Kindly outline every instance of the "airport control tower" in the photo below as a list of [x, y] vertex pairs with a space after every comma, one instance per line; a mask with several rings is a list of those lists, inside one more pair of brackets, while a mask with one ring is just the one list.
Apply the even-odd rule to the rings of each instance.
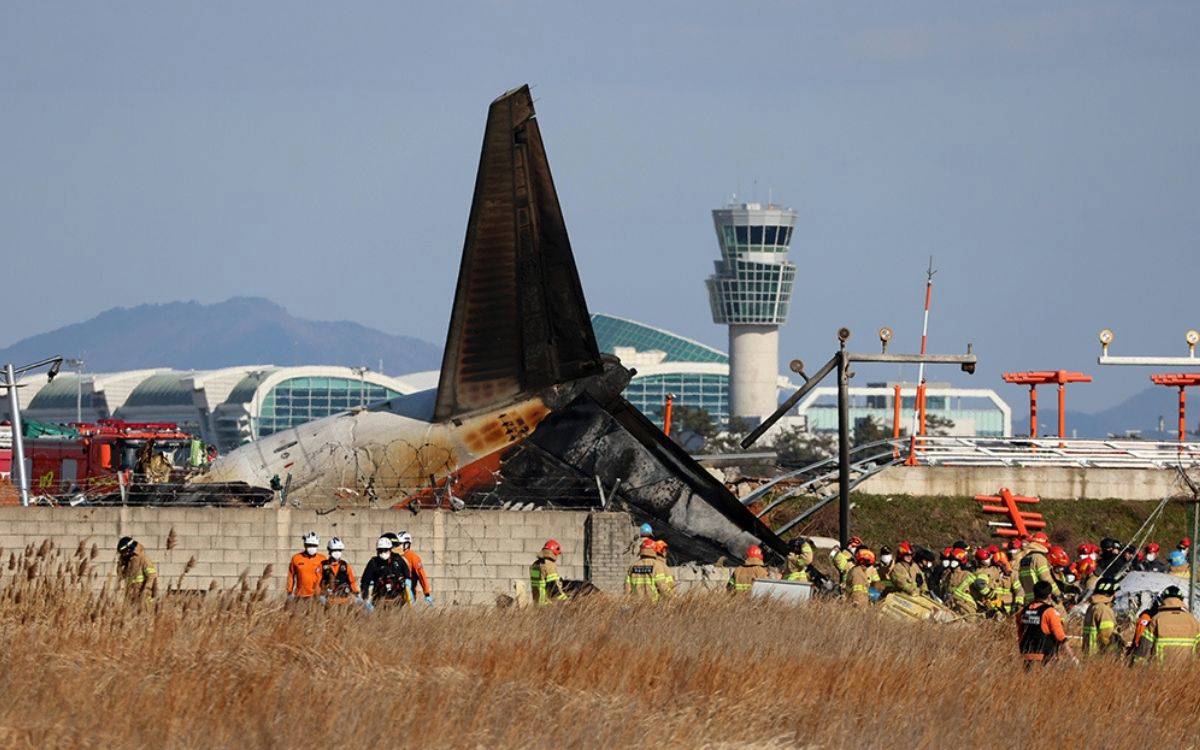
[[756, 424], [777, 409], [778, 349], [778, 327], [786, 321], [797, 267], [786, 259], [796, 220], [795, 211], [772, 204], [744, 203], [731, 205], [712, 211], [722, 259], [715, 261], [715, 272], [707, 281], [714, 322], [729, 326], [729, 405], [731, 418], [747, 418]]

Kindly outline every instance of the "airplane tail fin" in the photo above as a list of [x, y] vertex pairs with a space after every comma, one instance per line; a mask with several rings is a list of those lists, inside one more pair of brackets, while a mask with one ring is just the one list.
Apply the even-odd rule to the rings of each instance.
[[443, 420], [491, 406], [523, 393], [602, 372], [601, 360], [535, 114], [530, 90], [527, 85], [505, 93], [490, 105], [437, 394], [434, 419]]

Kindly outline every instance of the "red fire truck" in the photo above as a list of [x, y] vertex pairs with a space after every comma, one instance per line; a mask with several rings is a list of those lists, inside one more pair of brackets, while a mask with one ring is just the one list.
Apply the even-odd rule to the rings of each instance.
[[147, 481], [139, 462], [149, 455], [162, 454], [170, 465], [170, 482], [180, 481], [204, 454], [198, 439], [182, 431], [173, 423], [129, 423], [118, 420], [101, 420], [94, 424], [76, 424], [65, 434], [48, 434], [25, 438], [25, 454], [31, 465], [29, 480], [31, 496], [54, 496], [60, 503], [80, 494], [93, 498], [119, 493], [122, 487], [128, 488]]

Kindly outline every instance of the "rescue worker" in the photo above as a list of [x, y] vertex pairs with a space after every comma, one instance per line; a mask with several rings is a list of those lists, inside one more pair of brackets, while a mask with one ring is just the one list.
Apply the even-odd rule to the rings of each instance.
[[997, 550], [992, 557], [993, 562], [1000, 570], [1000, 576], [997, 593], [1001, 600], [1005, 614], [1015, 614], [1020, 607], [1023, 597], [1023, 591], [1015, 571], [1004, 550]]
[[992, 552], [990, 547], [979, 547], [975, 553], [975, 566], [974, 573], [975, 577], [986, 581], [988, 589], [998, 596], [1000, 591], [1000, 584], [1003, 573], [999, 566], [995, 565], [992, 560]]
[[835, 569], [838, 574], [840, 582], [844, 587], [846, 576], [853, 564], [857, 551], [862, 545], [862, 539], [856, 536], [852, 536], [848, 541], [845, 549], [835, 549], [832, 554], [832, 561]]
[[138, 601], [153, 602], [157, 596], [158, 573], [154, 564], [148, 556], [143, 545], [130, 537], [122, 537], [117, 543], [117, 574], [125, 589], [129, 601]]
[[1200, 623], [1185, 607], [1181, 590], [1172, 584], [1160, 593], [1160, 604], [1156, 612], [1150, 619], [1141, 638], [1134, 661], [1149, 661], [1155, 663], [1177, 665], [1192, 663], [1197, 659], [1197, 649], [1200, 644]]
[[1169, 567], [1168, 572], [1173, 575], [1185, 578], [1190, 578], [1190, 572], [1186, 553], [1177, 549], [1170, 554], [1169, 561]]
[[933, 552], [924, 548], [919, 548], [914, 552], [913, 557], [919, 571], [918, 586], [920, 594], [929, 597], [937, 597], [933, 592], [935, 587], [936, 575], [940, 568]]
[[997, 590], [992, 587], [987, 576], [975, 576], [970, 585], [970, 591], [978, 613], [989, 619], [1004, 615], [1004, 603]]
[[1097, 561], [1099, 571], [1102, 576], [1115, 578], [1119, 579], [1125, 571], [1121, 567], [1121, 545], [1119, 541], [1110, 537], [1104, 537], [1100, 543], [1100, 555]]
[[1063, 648], [1070, 654], [1070, 649], [1059, 612], [1051, 605], [1054, 590], [1052, 582], [1038, 579], [1032, 587], [1032, 601], [1023, 607], [1017, 617], [1017, 626], [1018, 648], [1027, 670], [1038, 664], [1044, 665], [1052, 661]]
[[1051, 585], [1051, 595], [1055, 597], [1059, 596], [1059, 590], [1052, 577], [1047, 557], [1049, 540], [1045, 533], [1037, 531], [1023, 547], [1024, 551], [1018, 569], [1018, 575], [1022, 588], [1022, 604], [1034, 601], [1033, 589], [1038, 581], [1045, 581]]
[[1154, 542], [1151, 542], [1144, 546], [1142, 557], [1136, 567], [1137, 570], [1147, 572], [1157, 572], [1164, 573], [1169, 571], [1169, 567], [1163, 560], [1159, 559], [1160, 545]]
[[1097, 572], [1096, 567], [1097, 563], [1090, 556], [1077, 561], [1074, 566], [1077, 579], [1076, 583], [1082, 593], [1093, 592], [1096, 588], [1100, 579]]
[[1047, 561], [1051, 569], [1051, 577], [1057, 588], [1060, 596], [1065, 606], [1070, 607], [1077, 601], [1080, 591], [1076, 583], [1076, 575], [1070, 570], [1071, 562], [1065, 550], [1060, 546], [1054, 545], [1048, 550]]
[[757, 545], [750, 545], [747, 549], [745, 560], [742, 565], [732, 571], [727, 584], [727, 590], [735, 594], [743, 595], [749, 593], [754, 580], [768, 577], [768, 572], [764, 563], [762, 549]]
[[887, 578], [891, 590], [912, 596], [921, 596], [924, 592], [924, 584], [925, 578], [920, 567], [914, 561], [914, 556], [911, 544], [907, 541], [901, 541], [897, 548], [899, 559], [891, 567], [888, 573]]
[[646, 536], [642, 541], [638, 560], [630, 566], [625, 581], [625, 595], [644, 601], [657, 602], [661, 598], [669, 597], [673, 593], [667, 566], [657, 553], [655, 540]]
[[814, 561], [814, 552], [811, 544], [808, 539], [801, 537], [789, 541], [789, 552], [785, 560], [783, 579], [789, 581], [809, 582], [808, 568]]
[[654, 548], [657, 556], [662, 563], [667, 572], [667, 582], [672, 591], [674, 590], [675, 581], [668, 562], [668, 543], [664, 540], [654, 540]]
[[328, 602], [339, 604], [348, 602], [352, 596], [357, 596], [359, 592], [357, 581], [349, 563], [342, 559], [346, 545], [336, 536], [329, 540], [327, 547], [328, 555], [321, 563], [320, 595]]
[[363, 571], [361, 579], [361, 593], [371, 609], [379, 605], [403, 606], [410, 601], [410, 572], [403, 556], [393, 549], [393, 542], [385, 535], [377, 540], [376, 555], [369, 560]]
[[420, 587], [426, 604], [430, 606], [434, 605], [430, 582], [423, 566], [422, 557], [412, 549], [412, 535], [406, 531], [402, 531], [396, 536], [399, 544], [399, 552], [404, 558], [410, 572], [410, 588], [415, 593], [418, 586]]
[[855, 555], [855, 563], [847, 572], [845, 589], [844, 593], [847, 600], [857, 608], [866, 608], [871, 604], [870, 587], [880, 580], [874, 566], [876, 556], [870, 549], [860, 546]]
[[[1112, 602], [1117, 590], [1117, 582], [1111, 578], [1103, 578], [1095, 585], [1095, 589], [1089, 599], [1089, 605], [1084, 615], [1083, 628], [1083, 652], [1085, 656], [1119, 655], [1125, 652], [1125, 645], [1116, 627], [1116, 616], [1112, 606]], [[1094, 565], [1090, 558], [1086, 561]]]
[[885, 595], [891, 591], [890, 576], [891, 569], [895, 564], [895, 558], [890, 547], [884, 544], [880, 549], [875, 567], [877, 578], [874, 588]]
[[1007, 556], [1011, 565], [1014, 570], [1019, 570], [1020, 560], [1024, 554], [1022, 539], [1014, 537], [1009, 540], [1007, 547], [1008, 547]]
[[317, 596], [320, 592], [322, 576], [322, 564], [326, 558], [318, 553], [319, 537], [313, 530], [302, 536], [303, 550], [292, 557], [288, 569], [286, 588], [289, 599], [307, 599]]
[[638, 536], [633, 541], [631, 545], [627, 550], [636, 558], [640, 555], [641, 544], [643, 540], [648, 538], [653, 539], [654, 535], [652, 526], [648, 523], [643, 523], [639, 528]]
[[944, 588], [946, 594], [943, 598], [944, 603], [953, 611], [962, 615], [969, 615], [976, 614], [978, 610], [974, 597], [971, 591], [971, 585], [975, 579], [974, 573], [967, 569], [969, 559], [966, 550], [962, 548], [954, 548], [951, 553], [951, 571], [946, 581]]
[[1186, 558], [1190, 559], [1190, 554], [1191, 541], [1190, 537], [1183, 537], [1177, 545], [1178, 550], [1184, 553]]
[[555, 540], [551, 539], [546, 541], [536, 560], [530, 567], [530, 578], [533, 603], [537, 605], [544, 605], [568, 599], [557, 569], [557, 561], [562, 552], [561, 545]]

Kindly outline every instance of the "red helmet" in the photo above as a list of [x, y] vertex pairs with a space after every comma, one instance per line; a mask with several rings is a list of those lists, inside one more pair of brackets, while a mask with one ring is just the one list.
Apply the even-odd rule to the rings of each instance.
[[991, 554], [988, 548], [981, 547], [976, 550], [975, 555], [975, 559], [979, 562], [985, 562], [990, 559]]
[[875, 554], [870, 549], [864, 548], [860, 548], [857, 552], [855, 558], [858, 563], [863, 565], [874, 564], [875, 560]]
[[668, 544], [665, 540], [659, 539], [654, 541], [654, 545], [653, 545], [655, 552], [661, 555], [665, 555], [668, 548]]
[[746, 557], [749, 558], [755, 558], [761, 560], [763, 559], [763, 553], [761, 547], [757, 545], [751, 545], [747, 548]]
[[861, 547], [863, 544], [863, 540], [857, 536], [853, 536], [848, 539], [847, 547]]
[[1001, 550], [996, 544], [992, 544], [987, 547], [989, 554], [993, 554]]
[[966, 550], [961, 548], [952, 548], [950, 555], [952, 559], [957, 561], [961, 564], [966, 564], [969, 560], [968, 554]]
[[1010, 563], [1007, 554], [1002, 550], [996, 550], [991, 557], [993, 563], [1004, 568], [1008, 567]]
[[1089, 554], [1090, 554], [1091, 544], [1087, 542], [1083, 542], [1078, 545], [1077, 550], [1077, 554], [1080, 558]]
[[1049, 545], [1049, 539], [1047, 535], [1043, 532], [1040, 531], [1033, 534], [1031, 538], [1031, 541], [1044, 545]]
[[1065, 550], [1060, 546], [1055, 545], [1049, 548], [1047, 556], [1048, 563], [1055, 567], [1065, 567], [1070, 564], [1070, 560]]
[[947, 547], [943, 549], [942, 558], [944, 559], [948, 559], [952, 558], [954, 549], [951, 547]]
[[1079, 578], [1085, 578], [1096, 570], [1097, 566], [1097, 563], [1089, 557], [1078, 560], [1072, 567], [1074, 567]]
[[1179, 542], [1178, 547], [1180, 549], [1189, 549], [1191, 545], [1191, 541], [1190, 537], [1185, 537]]
[[1149, 542], [1145, 547], [1145, 552], [1150, 553], [1157, 554], [1160, 550], [1160, 545], [1154, 542]]
[[561, 555], [562, 549], [560, 544], [555, 539], [548, 539], [543, 546], [543, 551], [549, 551], [556, 555]]
[[908, 541], [903, 541], [898, 544], [897, 553], [900, 555], [913, 555], [913, 549], [911, 545]]
[[640, 547], [643, 551], [648, 549], [657, 551], [656, 548], [656, 543], [654, 539], [648, 537], [644, 537], [641, 542]]
[[1021, 549], [1023, 545], [1020, 539], [1015, 537], [1010, 539], [1007, 546], [1010, 551], [1017, 551]]

